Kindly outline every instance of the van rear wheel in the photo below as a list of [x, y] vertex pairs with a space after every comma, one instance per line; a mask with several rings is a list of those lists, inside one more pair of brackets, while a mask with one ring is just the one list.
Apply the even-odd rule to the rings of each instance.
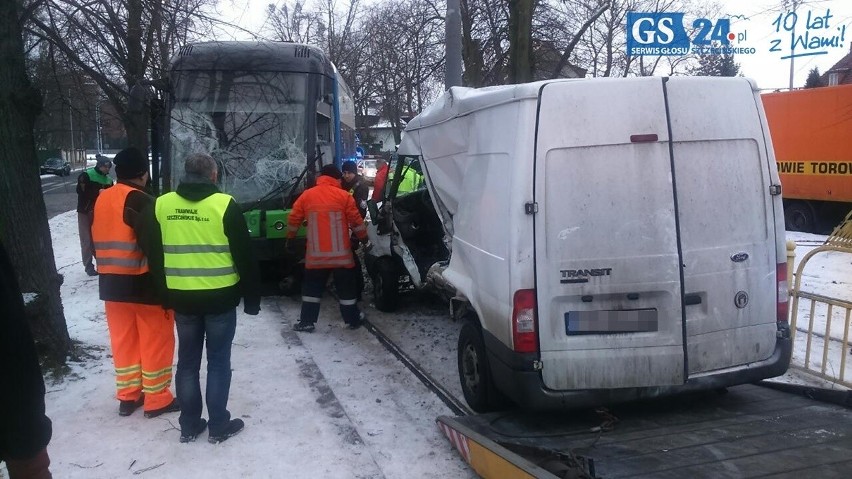
[[377, 260], [375, 265], [374, 272], [372, 277], [374, 294], [374, 300], [376, 308], [384, 312], [392, 312], [396, 310], [397, 306], [399, 291], [399, 276], [392, 258], [385, 257]]
[[496, 390], [488, 363], [481, 330], [468, 320], [461, 329], [458, 342], [458, 369], [461, 386], [466, 402], [475, 411], [481, 413], [499, 410], [506, 405], [506, 398]]

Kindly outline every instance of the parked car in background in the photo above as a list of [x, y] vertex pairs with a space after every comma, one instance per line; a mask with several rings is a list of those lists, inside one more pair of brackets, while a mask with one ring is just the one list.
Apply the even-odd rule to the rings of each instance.
[[40, 174], [55, 174], [59, 176], [69, 176], [71, 171], [70, 163], [60, 158], [50, 158], [43, 163], [40, 167]]

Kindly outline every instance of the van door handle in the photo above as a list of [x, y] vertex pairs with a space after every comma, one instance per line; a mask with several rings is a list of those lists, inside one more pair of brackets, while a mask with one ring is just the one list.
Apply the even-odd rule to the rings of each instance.
[[700, 294], [696, 293], [689, 293], [684, 296], [684, 304], [687, 306], [701, 304], [702, 300]]

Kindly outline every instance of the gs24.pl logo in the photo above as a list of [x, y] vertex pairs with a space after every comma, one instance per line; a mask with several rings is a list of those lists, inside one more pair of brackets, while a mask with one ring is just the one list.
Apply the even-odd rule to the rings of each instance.
[[691, 39], [684, 25], [684, 13], [651, 13], [627, 12], [627, 54], [633, 56], [649, 55], [678, 56], [690, 53], [707, 54], [746, 54], [755, 53], [755, 48], [733, 47], [733, 42], [742, 42], [746, 40], [746, 32], [732, 33], [730, 27], [730, 19], [725, 18], [714, 21], [706, 18], [697, 18], [690, 24], [695, 32]]

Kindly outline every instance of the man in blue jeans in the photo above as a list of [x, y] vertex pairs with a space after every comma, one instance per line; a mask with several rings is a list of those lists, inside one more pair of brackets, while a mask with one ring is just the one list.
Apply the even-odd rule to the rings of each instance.
[[175, 322], [179, 340], [177, 373], [175, 377], [176, 391], [181, 407], [180, 423], [181, 431], [180, 442], [192, 442], [207, 427], [208, 422], [201, 418], [202, 406], [199, 372], [205, 337], [207, 345], [207, 369], [206, 402], [209, 415], [209, 442], [219, 443], [240, 432], [244, 426], [242, 419], [232, 419], [227, 407], [231, 378], [231, 348], [236, 326], [236, 307], [242, 298], [246, 315], [258, 315], [260, 306], [258, 266], [252, 255], [250, 238], [244, 218], [233, 198], [220, 192], [216, 186], [218, 172], [216, 162], [207, 154], [192, 154], [185, 160], [185, 176], [175, 192], [167, 193], [156, 200], [153, 211], [145, 214], [148, 224], [141, 243], [146, 244], [150, 268], [161, 279], [159, 287], [165, 287], [166, 306], [175, 310]]

